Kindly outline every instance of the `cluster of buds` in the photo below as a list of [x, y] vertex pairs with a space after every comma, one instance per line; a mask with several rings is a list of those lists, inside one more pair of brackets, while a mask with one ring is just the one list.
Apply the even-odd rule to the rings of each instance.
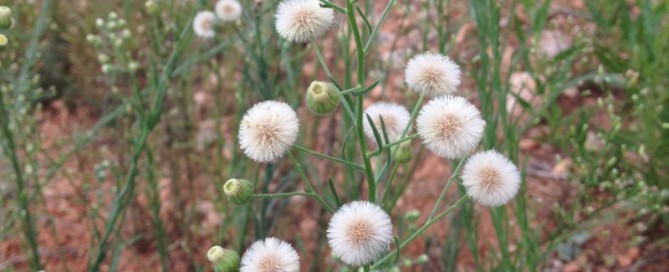
[[105, 53], [105, 49], [111, 47], [115, 49], [121, 49], [128, 44], [128, 41], [132, 38], [133, 34], [129, 28], [127, 28], [127, 23], [125, 19], [119, 17], [115, 12], [110, 12], [106, 19], [102, 18], [97, 18], [95, 23], [101, 34], [97, 35], [93, 34], [88, 34], [85, 39], [94, 46], [99, 51], [98, 60], [102, 66], [102, 72], [106, 74], [110, 73], [114, 71], [119, 71], [133, 73], [139, 69], [140, 65], [137, 61], [133, 60], [131, 55], [130, 50], [114, 50], [111, 52], [125, 52], [125, 54], [118, 56], [111, 56]]
[[[0, 31], [9, 29], [13, 26], [14, 22], [12, 15], [12, 11], [9, 7], [5, 6], [0, 6]], [[0, 33], [0, 47], [4, 47], [8, 44], [8, 40], [7, 36], [2, 33]]]

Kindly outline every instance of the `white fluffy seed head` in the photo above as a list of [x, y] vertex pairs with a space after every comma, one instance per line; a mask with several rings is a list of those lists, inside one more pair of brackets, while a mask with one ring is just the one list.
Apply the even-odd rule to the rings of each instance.
[[422, 108], [416, 121], [418, 133], [427, 149], [444, 158], [453, 159], [461, 158], [473, 152], [481, 139], [485, 124], [481, 117], [477, 108], [465, 99], [461, 97], [451, 96], [444, 96], [433, 99]]
[[509, 201], [517, 194], [521, 180], [520, 173], [515, 165], [503, 155], [493, 150], [478, 153], [469, 158], [463, 169], [461, 176], [463, 183], [468, 195], [476, 202], [482, 205], [491, 207], [503, 205]]
[[291, 42], [304, 43], [311, 41], [323, 35], [331, 26], [334, 22], [334, 11], [329, 8], [324, 8], [320, 6], [320, 1], [316, 0], [283, 0], [279, 5], [276, 14], [276, 29], [280, 36]]
[[452, 61], [446, 56], [436, 53], [432, 53], [428, 52], [414, 56], [408, 63], [405, 70], [405, 80], [409, 88], [414, 91], [429, 97], [434, 97], [453, 94], [460, 84], [460, 67]]
[[384, 142], [383, 135], [383, 130], [381, 122], [381, 118], [383, 121], [389, 141], [394, 142], [400, 137], [402, 132], [408, 124], [411, 116], [405, 107], [394, 103], [379, 102], [369, 106], [365, 110], [365, 115], [363, 118], [363, 128], [366, 136], [375, 141], [375, 139], [372, 127], [366, 116], [368, 115], [372, 120], [374, 125], [382, 139]]
[[262, 240], [257, 241], [248, 248], [242, 257], [241, 262], [241, 272], [299, 272], [300, 270], [299, 256], [293, 247], [288, 243], [272, 237]]
[[328, 241], [334, 255], [341, 259], [345, 263], [352, 266], [359, 266], [367, 264], [371, 262], [383, 252], [386, 251], [389, 244], [392, 238], [392, 224], [390, 216], [377, 205], [366, 201], [355, 201], [344, 205], [334, 214], [330, 221], [327, 232]]
[[263, 163], [272, 162], [284, 156], [296, 140], [299, 132], [299, 123], [296, 112], [287, 104], [282, 102], [270, 100], [259, 103], [254, 106], [246, 112], [241, 122], [239, 130], [239, 139], [240, 145], [246, 156], [255, 161]]
[[239, 19], [242, 13], [242, 5], [236, 0], [220, 0], [216, 3], [215, 10], [216, 14], [221, 21], [234, 21]]
[[202, 11], [197, 13], [193, 21], [193, 29], [197, 36], [207, 39], [212, 38], [215, 34], [214, 27], [217, 19], [215, 14], [210, 11]]

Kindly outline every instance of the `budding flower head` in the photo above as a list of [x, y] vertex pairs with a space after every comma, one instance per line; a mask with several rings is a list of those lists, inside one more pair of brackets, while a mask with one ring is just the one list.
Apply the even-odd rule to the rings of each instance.
[[412, 154], [411, 145], [411, 141], [405, 141], [395, 146], [391, 149], [394, 160], [399, 163], [405, 163], [411, 160]]
[[481, 117], [477, 108], [465, 99], [461, 97], [451, 96], [444, 96], [432, 100], [421, 109], [416, 121], [417, 131], [427, 149], [444, 158], [453, 159], [461, 158], [473, 152], [481, 139], [485, 124]]
[[453, 94], [460, 84], [460, 67], [452, 61], [446, 56], [436, 53], [432, 53], [428, 52], [414, 56], [407, 64], [405, 72], [405, 81], [410, 89], [423, 95], [430, 97], [434, 97]]
[[12, 12], [10, 8], [6, 6], [0, 6], [0, 29], [7, 29], [11, 27], [13, 23]]
[[0, 33], [0, 47], [3, 47], [7, 45], [8, 43], [8, 39], [5, 35]]
[[[366, 108], [364, 113], [372, 119], [374, 126], [381, 137], [383, 138], [383, 127], [381, 121], [382, 119], [389, 142], [393, 142], [399, 138], [409, 122], [410, 118], [410, 114], [405, 107], [394, 103], [379, 102], [374, 104], [373, 104]], [[365, 117], [363, 121], [363, 128], [366, 135], [373, 140], [375, 139], [373, 130], [369, 120]]]
[[309, 87], [305, 96], [307, 108], [312, 112], [316, 114], [323, 115], [333, 112], [336, 108], [339, 102], [339, 93], [335, 86], [332, 83], [319, 81], [313, 81]]
[[248, 203], [251, 199], [253, 195], [254, 191], [254, 185], [250, 181], [243, 179], [229, 179], [224, 185], [224, 192], [228, 199], [232, 202], [237, 205], [244, 205]]
[[242, 257], [241, 262], [241, 272], [296, 272], [300, 271], [299, 256], [293, 247], [288, 243], [278, 239], [271, 237], [264, 240], [255, 241], [247, 250]]
[[212, 246], [207, 253], [208, 258], [214, 267], [216, 272], [235, 272], [239, 271], [240, 261], [240, 257], [238, 253], [233, 250], [225, 249], [219, 246]]
[[193, 30], [199, 37], [207, 39], [211, 38], [215, 35], [214, 26], [216, 20], [216, 16], [213, 12], [209, 11], [202, 11], [197, 13], [193, 21]]
[[282, 102], [270, 100], [259, 103], [254, 106], [246, 112], [241, 122], [239, 132], [239, 139], [240, 145], [246, 156], [255, 161], [263, 163], [273, 162], [285, 155], [296, 140], [299, 132], [299, 123], [296, 112], [287, 104]]
[[234, 21], [239, 19], [242, 13], [242, 5], [236, 0], [220, 0], [216, 3], [215, 10], [216, 14], [221, 21]]
[[280, 36], [291, 42], [305, 43], [313, 40], [323, 35], [331, 26], [334, 22], [334, 10], [327, 8], [320, 7], [320, 1], [316, 0], [283, 0], [279, 5], [276, 14], [276, 29]]
[[345, 263], [352, 266], [359, 266], [367, 264], [371, 262], [383, 252], [386, 250], [392, 238], [392, 224], [390, 216], [377, 205], [366, 201], [355, 201], [344, 205], [333, 215], [330, 221], [327, 232], [328, 242], [332, 250], [333, 254], [339, 258]]
[[476, 202], [482, 205], [491, 207], [503, 205], [510, 200], [517, 194], [521, 180], [520, 174], [516, 166], [503, 155], [493, 150], [480, 152], [469, 158], [464, 167], [461, 176], [463, 183], [468, 195]]
[[159, 8], [158, 3], [157, 5], [156, 1], [150, 0], [144, 3], [146, 9], [149, 14], [154, 15], [158, 12]]

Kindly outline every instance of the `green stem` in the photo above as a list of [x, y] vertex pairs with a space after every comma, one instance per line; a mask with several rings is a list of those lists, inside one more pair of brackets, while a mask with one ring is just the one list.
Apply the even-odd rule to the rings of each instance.
[[350, 166], [358, 170], [363, 170], [366, 169], [362, 166], [358, 164], [334, 157], [321, 153], [314, 151], [304, 147], [297, 145], [292, 146], [296, 149], [315, 156], [329, 160], [335, 162], [348, 166]]
[[[398, 251], [407, 246], [408, 244], [421, 235], [432, 225], [453, 211], [467, 200], [469, 198], [465, 195], [457, 201], [446, 210], [431, 218], [428, 218], [424, 224], [418, 229], [403, 241], [400, 243]], [[383, 264], [387, 261], [396, 254], [394, 252], [387, 255], [373, 265], [371, 269], [375, 269], [379, 266]]]
[[370, 157], [374, 157], [380, 155], [384, 149], [394, 146], [398, 145], [406, 141], [408, 141], [416, 138], [420, 136], [417, 134], [413, 134], [408, 136], [407, 136], [400, 139], [392, 143], [386, 144], [369, 154]]
[[310, 197], [314, 195], [313, 193], [299, 192], [291, 192], [289, 193], [281, 193], [261, 194], [255, 194], [254, 193], [253, 198], [283, 198], [295, 196], [308, 196]]
[[452, 182], [457, 176], [457, 174], [464, 163], [466, 158], [462, 158], [459, 162], [458, 164], [451, 174], [450, 178], [448, 180], [446, 185], [443, 189], [438, 199], [435, 203], [433, 208], [430, 214], [430, 216], [434, 216], [434, 215], [439, 207], [444, 198], [446, 193]]
[[26, 184], [20, 164], [14, 140], [14, 135], [10, 127], [9, 113], [5, 107], [6, 106], [2, 91], [0, 91], [0, 123], [3, 135], [7, 145], [1, 147], [5, 154], [10, 160], [15, 176], [17, 196], [18, 202], [23, 219], [22, 226], [30, 251], [29, 257], [31, 266], [33, 270], [37, 271], [41, 269], [39, 257], [35, 226], [32, 220], [32, 215], [29, 209], [30, 202], [26, 188]]
[[306, 190], [306, 192], [311, 194], [313, 199], [314, 199], [321, 204], [321, 206], [330, 212], [334, 212], [334, 210], [325, 202], [323, 198], [321, 198], [319, 194], [316, 192], [315, 187], [312, 183], [306, 176], [306, 175], [302, 169], [301, 165], [292, 154], [291, 152], [288, 152], [289, 157], [295, 168], [297, 169], [299, 174], [305, 182]]
[[[367, 152], [367, 148], [366, 141], [363, 129], [363, 96], [359, 96], [357, 101], [356, 110], [356, 128], [358, 141], [363, 160], [368, 187], [368, 201], [372, 202], [376, 202], [376, 184], [371, 164]], [[365, 80], [364, 75], [364, 63], [365, 61], [362, 42], [355, 16], [355, 10], [353, 7], [353, 0], [347, 0], [347, 5], [346, 12], [348, 19], [349, 26], [353, 34], [356, 46], [357, 60], [357, 87], [362, 88]]]
[[391, 8], [395, 1], [396, 0], [390, 0], [387, 4], [383, 12], [379, 21], [371, 33], [366, 44], [364, 48], [364, 54], [367, 54], [376, 35], [380, 27], [385, 20]]
[[335, 4], [329, 1], [325, 0], [320, 0], [321, 3], [326, 7], [332, 8], [341, 13], [346, 13], [346, 9]]
[[385, 186], [384, 191], [382, 195], [381, 202], [383, 205], [386, 201], [386, 198], [390, 188], [398, 170], [400, 164], [399, 163], [395, 163], [392, 170], [391, 174]]

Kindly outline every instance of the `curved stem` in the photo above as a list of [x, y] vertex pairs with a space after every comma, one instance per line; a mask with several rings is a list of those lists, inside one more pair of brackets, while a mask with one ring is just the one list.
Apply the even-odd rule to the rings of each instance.
[[[407, 246], [411, 242], [419, 236], [423, 234], [429, 227], [453, 211], [463, 203], [468, 200], [468, 196], [465, 195], [457, 201], [446, 210], [433, 217], [428, 219], [423, 225], [403, 241], [400, 243], [398, 251]], [[383, 264], [396, 254], [392, 253], [387, 255], [373, 265], [371, 269], [375, 269], [379, 266]]]
[[294, 166], [298, 171], [298, 172], [302, 178], [305, 182], [306, 188], [307, 193], [311, 195], [313, 199], [314, 199], [321, 204], [321, 206], [327, 210], [332, 213], [333, 209], [325, 202], [323, 198], [318, 195], [315, 189], [315, 187], [312, 183], [306, 176], [306, 175], [302, 169], [301, 165], [295, 158], [292, 154], [291, 152], [288, 152], [289, 157]]

